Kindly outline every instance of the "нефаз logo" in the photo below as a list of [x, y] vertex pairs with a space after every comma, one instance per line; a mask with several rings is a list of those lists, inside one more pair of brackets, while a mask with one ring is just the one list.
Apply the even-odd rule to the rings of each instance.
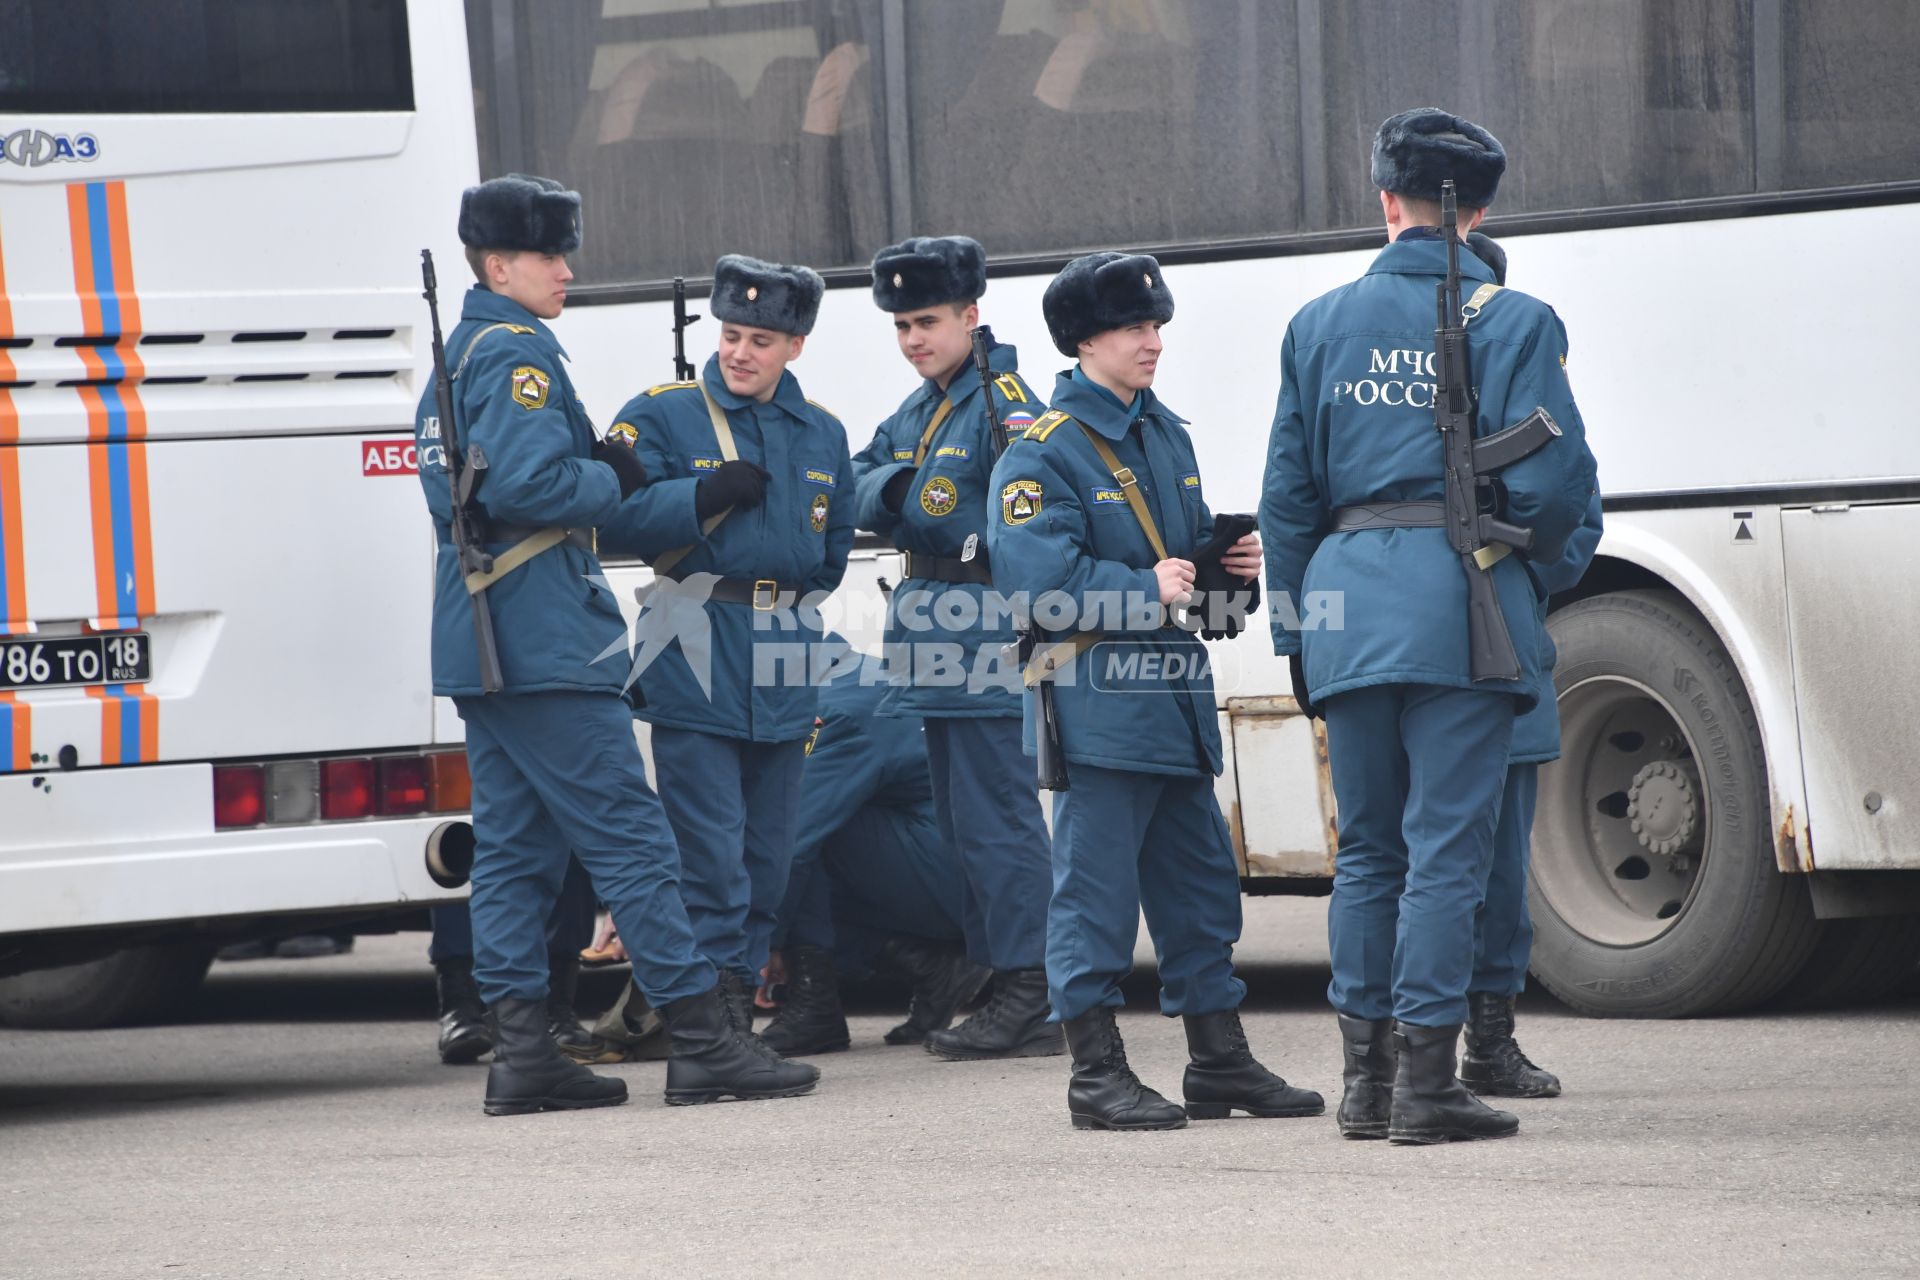
[[0, 137], [0, 162], [32, 167], [60, 161], [85, 162], [97, 159], [100, 151], [96, 137], [87, 133], [69, 135], [52, 133], [36, 129], [23, 129]]

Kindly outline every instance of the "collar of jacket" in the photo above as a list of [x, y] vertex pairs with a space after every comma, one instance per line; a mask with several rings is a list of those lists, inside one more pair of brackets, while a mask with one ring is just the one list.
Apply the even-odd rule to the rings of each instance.
[[1074, 368], [1057, 373], [1054, 391], [1048, 406], [1074, 417], [1109, 440], [1120, 441], [1138, 418], [1152, 415], [1169, 422], [1184, 425], [1186, 421], [1159, 401], [1150, 388], [1137, 393], [1138, 412], [1132, 407], [1123, 407], [1113, 395], [1097, 385], [1074, 378]]
[[489, 323], [502, 322], [530, 327], [539, 335], [554, 346], [561, 356], [570, 359], [553, 333], [539, 318], [515, 301], [476, 282], [468, 291], [463, 300], [461, 318]]
[[[1446, 272], [1446, 247], [1442, 239], [1404, 238], [1384, 246], [1367, 270], [1368, 275], [1378, 273], [1444, 277]], [[1495, 284], [1493, 271], [1462, 241], [1458, 254], [1459, 271], [1462, 279]]]
[[[716, 354], [710, 357], [703, 370], [702, 378], [705, 386], [715, 401], [728, 413], [757, 407], [760, 402], [733, 393], [727, 386]], [[772, 398], [768, 403], [777, 406], [796, 420], [806, 421], [808, 406], [797, 380], [789, 369], [783, 371]]]
[[[945, 390], [933, 379], [924, 379], [921, 387], [910, 400], [911, 407], [936, 406], [944, 399], [951, 398], [956, 412], [980, 389], [980, 378], [969, 354]], [[1017, 349], [1011, 344], [996, 342], [989, 349], [989, 368], [996, 373], [1018, 372]]]

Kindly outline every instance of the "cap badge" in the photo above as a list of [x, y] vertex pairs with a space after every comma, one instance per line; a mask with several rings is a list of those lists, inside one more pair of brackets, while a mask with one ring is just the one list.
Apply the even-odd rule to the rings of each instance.
[[759, 292], [757, 286], [750, 286], [746, 292], [746, 297], [749, 302], [757, 300]]
[[1146, 286], [1151, 289], [1155, 283], [1151, 273], [1143, 273], [1143, 280]]
[[903, 286], [903, 274], [896, 272], [892, 277], [892, 284], [897, 288]]

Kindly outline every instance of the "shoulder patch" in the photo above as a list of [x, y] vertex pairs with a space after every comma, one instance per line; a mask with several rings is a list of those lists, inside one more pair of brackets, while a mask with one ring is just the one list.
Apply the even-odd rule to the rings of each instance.
[[643, 393], [650, 397], [655, 396], [667, 391], [673, 390], [693, 388], [699, 385], [694, 381], [676, 381], [653, 386]]
[[1015, 526], [1027, 523], [1041, 512], [1043, 500], [1043, 486], [1037, 479], [1018, 479], [1004, 486], [1001, 497], [1003, 521], [1006, 525]]
[[1025, 431], [1022, 438], [1044, 442], [1057, 427], [1070, 419], [1070, 415], [1057, 410], [1048, 410]]
[[610, 441], [618, 440], [631, 448], [637, 443], [637, 430], [632, 424], [622, 421], [614, 423], [607, 431], [606, 438]]
[[822, 404], [811, 399], [807, 399], [806, 403], [826, 414], [836, 422], [840, 421], [837, 414]]
[[539, 409], [545, 406], [551, 383], [551, 376], [539, 368], [529, 365], [515, 367], [511, 375], [511, 393], [513, 400], [528, 409]]
[[507, 330], [512, 333], [523, 335], [532, 335], [536, 333], [535, 329], [529, 326], [513, 324], [507, 324]]
[[1017, 375], [1012, 373], [1004, 373], [994, 377], [994, 385], [1009, 402], [1026, 403], [1031, 399]]

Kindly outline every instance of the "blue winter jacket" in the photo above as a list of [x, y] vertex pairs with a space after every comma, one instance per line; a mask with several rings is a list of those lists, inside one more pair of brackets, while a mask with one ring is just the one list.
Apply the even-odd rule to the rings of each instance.
[[[1474, 683], [1469, 672], [1466, 570], [1439, 527], [1329, 533], [1333, 510], [1355, 504], [1443, 498], [1443, 457], [1432, 414], [1435, 288], [1445, 274], [1445, 245], [1437, 240], [1404, 240], [1385, 246], [1363, 277], [1309, 303], [1293, 318], [1282, 346], [1282, 387], [1272, 432], [1260, 516], [1276, 653], [1302, 653], [1309, 692], [1316, 701], [1355, 688], [1392, 682], [1503, 690], [1530, 708], [1550, 659], [1538, 611], [1539, 587], [1525, 555], [1509, 555], [1492, 572], [1522, 671], [1517, 681]], [[1534, 530], [1533, 559], [1558, 560], [1595, 492], [1594, 463], [1564, 369], [1566, 333], [1550, 306], [1510, 288], [1493, 295], [1468, 327], [1471, 367], [1478, 393], [1476, 435], [1493, 434], [1543, 406], [1564, 433], [1545, 448], [1500, 472], [1506, 520]], [[1459, 254], [1464, 294], [1492, 281], [1492, 271], [1471, 253]]]
[[[995, 454], [976, 369], [968, 362], [945, 391], [929, 379], [880, 425], [871, 443], [852, 460], [859, 526], [888, 537], [896, 548], [916, 554], [960, 559], [972, 537], [977, 560], [986, 563], [988, 519], [998, 513], [988, 488]], [[945, 717], [1018, 717], [1021, 683], [1016, 665], [1001, 658], [1014, 633], [1003, 612], [982, 604], [990, 589], [984, 584], [946, 583], [908, 575], [892, 595], [886, 637], [894, 687], [881, 704], [880, 714]], [[1045, 408], [1017, 375], [1017, 349], [997, 342], [990, 351], [994, 413], [1017, 438]], [[914, 473], [899, 512], [889, 511], [881, 497], [888, 482], [903, 471]], [[913, 463], [923, 434], [944, 402], [953, 404], [929, 443], [920, 466]], [[941, 602], [951, 594], [968, 600]]]
[[[1183, 420], [1143, 390], [1132, 408], [1068, 371], [1056, 377], [1050, 412], [1009, 449], [992, 473], [997, 510], [988, 537], [996, 588], [1034, 602], [1044, 622], [1051, 592], [1074, 613], [1060, 630], [1097, 630], [1106, 635], [1056, 679], [1055, 703], [1067, 761], [1154, 773], [1202, 776], [1219, 774], [1222, 757], [1212, 678], [1205, 647], [1195, 635], [1148, 616], [1159, 600], [1154, 551], [1114, 477], [1079, 424], [1094, 429], [1135, 476], [1170, 557], [1189, 559], [1213, 532], [1192, 445]], [[1033, 754], [1035, 694], [1026, 694], [1025, 750]]]
[[[590, 529], [611, 517], [620, 504], [620, 486], [612, 468], [589, 457], [596, 435], [563, 363], [565, 353], [548, 327], [520, 305], [477, 284], [464, 297], [460, 321], [445, 340], [448, 363], [459, 368], [452, 392], [463, 455], [479, 450], [488, 464], [475, 499], [495, 524]], [[533, 558], [486, 589], [506, 692], [620, 689], [627, 672], [624, 621], [594, 555], [564, 542]], [[437, 535], [432, 643], [433, 691], [447, 697], [482, 693], [471, 602], [451, 539], [451, 503], [442, 448], [444, 440], [435, 390], [429, 383], [416, 411], [418, 472]], [[487, 543], [493, 553], [505, 552], [517, 538]], [[475, 337], [495, 323], [506, 327]]]
[[[705, 575], [796, 584], [808, 595], [824, 596], [839, 586], [855, 533], [845, 432], [836, 416], [804, 397], [792, 372], [784, 372], [771, 400], [762, 405], [729, 392], [714, 356], [702, 372], [703, 383], [727, 417], [740, 458], [760, 464], [772, 476], [761, 505], [734, 511], [707, 536], [695, 512], [695, 487], [722, 462], [715, 431], [698, 383], [667, 383], [636, 396], [621, 409], [613, 431], [631, 435], [650, 482], [625, 500], [602, 528], [602, 546], [651, 559], [681, 546], [694, 548], [671, 571], [677, 579]], [[820, 620], [813, 608], [788, 606], [764, 611], [749, 603], [690, 599], [669, 584], [650, 595], [635, 630], [644, 719], [654, 724], [761, 742], [792, 741], [808, 736], [816, 709]], [[710, 657], [697, 671], [688, 658], [689, 647]]]
[[[1509, 760], [1516, 764], [1537, 764], [1560, 757], [1560, 725], [1553, 677], [1554, 651], [1550, 636], [1545, 640], [1546, 650], [1538, 703], [1515, 722]], [[1588, 510], [1580, 528], [1570, 537], [1560, 557], [1552, 562], [1532, 562], [1543, 593], [1539, 604], [1544, 635], [1546, 597], [1576, 587], [1591, 561], [1603, 531], [1601, 498], [1597, 491], [1590, 500]]]

